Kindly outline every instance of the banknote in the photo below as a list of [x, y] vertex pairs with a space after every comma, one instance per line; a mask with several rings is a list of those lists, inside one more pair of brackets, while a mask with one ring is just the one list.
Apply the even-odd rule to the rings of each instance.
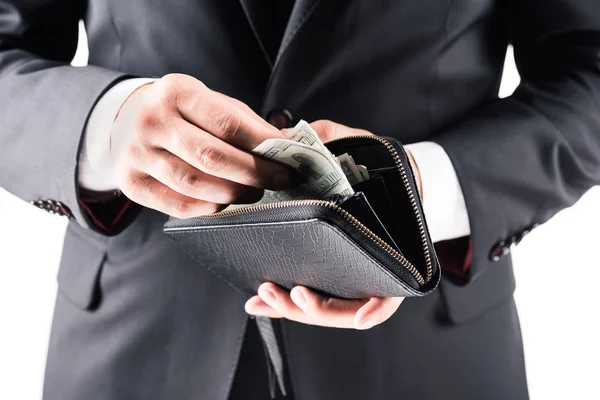
[[291, 140], [305, 144], [315, 148], [321, 149], [324, 153], [332, 156], [340, 166], [350, 183], [353, 184], [369, 179], [368, 171], [365, 166], [360, 165], [356, 165], [352, 157], [347, 154], [337, 157], [331, 154], [329, 150], [325, 146], [320, 139], [317, 134], [306, 121], [301, 120], [296, 126], [287, 132], [286, 139]]
[[357, 167], [362, 176], [363, 180], [367, 180], [370, 178], [368, 170], [366, 166], [362, 165], [357, 165]]
[[[266, 140], [254, 149], [253, 153], [287, 166], [295, 172], [296, 181], [289, 188], [279, 191], [265, 191], [263, 198], [256, 204], [262, 204], [290, 200], [313, 199], [326, 199], [335, 194], [345, 196], [355, 193], [351, 186], [368, 178], [368, 171], [363, 165], [356, 165], [353, 157], [346, 153], [336, 158], [323, 144], [318, 135], [307, 122], [301, 120], [295, 127], [286, 132], [285, 138], [271, 139]], [[228, 209], [243, 207], [243, 205], [230, 205]]]
[[353, 159], [347, 152], [337, 157], [339, 161], [341, 168], [351, 185], [358, 183], [364, 180], [363, 176]]
[[[267, 139], [252, 151], [266, 158], [288, 166], [295, 171], [300, 180], [289, 188], [279, 191], [266, 191], [260, 203], [300, 199], [325, 199], [335, 194], [348, 195], [355, 193], [342, 169], [328, 151], [323, 151], [320, 144], [293, 141], [289, 139]], [[305, 139], [309, 136], [305, 135]]]
[[318, 148], [326, 154], [331, 154], [327, 148], [324, 145], [318, 136], [318, 135], [310, 126], [306, 121], [301, 120], [295, 127], [288, 131], [286, 135], [286, 139], [305, 144], [311, 147]]

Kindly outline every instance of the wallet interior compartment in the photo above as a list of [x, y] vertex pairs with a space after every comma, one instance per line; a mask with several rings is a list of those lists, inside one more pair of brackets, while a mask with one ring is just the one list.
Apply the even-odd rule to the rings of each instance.
[[[374, 210], [374, 208], [370, 201], [366, 198], [365, 192], [357, 190], [355, 194], [345, 199], [339, 206], [349, 213], [362, 224], [382, 239], [396, 250], [401, 253], [399, 248], [381, 220], [379, 215]], [[363, 185], [361, 186], [366, 189], [371, 185], [371, 184]], [[372, 184], [377, 184], [377, 181], [373, 180]]]
[[[419, 228], [417, 215], [415, 215], [409, 194], [401, 178], [400, 172], [393, 157], [388, 148], [377, 140], [360, 138], [337, 141], [327, 146], [335, 155], [349, 153], [357, 164], [366, 166], [369, 172], [370, 179], [353, 185], [354, 191], [363, 191], [373, 209], [401, 252], [418, 270], [425, 278], [427, 274], [427, 267]], [[414, 179], [410, 175], [408, 179]]]

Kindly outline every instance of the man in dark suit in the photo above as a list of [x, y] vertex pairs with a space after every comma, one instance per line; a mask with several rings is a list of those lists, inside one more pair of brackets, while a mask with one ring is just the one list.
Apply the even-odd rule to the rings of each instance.
[[[263, 399], [269, 396], [267, 364], [254, 320], [247, 313], [273, 317], [284, 351], [288, 399], [527, 399], [522, 342], [513, 298], [514, 280], [509, 252], [533, 228], [573, 202], [600, 179], [600, 3], [595, 0], [429, 0], [381, 1], [258, 0], [170, 1], [0, 0], [0, 185], [35, 206], [70, 217], [58, 279], [59, 285], [43, 395], [49, 400], [94, 399]], [[288, 185], [287, 171], [247, 152], [266, 138], [278, 136], [300, 118], [316, 122], [312, 124], [322, 137], [354, 135], [359, 128], [375, 134], [393, 136], [409, 144], [421, 182], [427, 220], [437, 238], [439, 255], [445, 274], [438, 291], [420, 300], [367, 299], [358, 303], [324, 299], [302, 287], [288, 293], [266, 282], [255, 298], [245, 299], [177, 249], [161, 232], [168, 215], [183, 217], [215, 211], [223, 204], [256, 201], [264, 190]], [[499, 100], [497, 95], [507, 44], [512, 42], [523, 82], [510, 98]], [[80, 18], [86, 23], [90, 52], [89, 67], [71, 68]], [[565, 285], [576, 285], [576, 273], [565, 267]]]

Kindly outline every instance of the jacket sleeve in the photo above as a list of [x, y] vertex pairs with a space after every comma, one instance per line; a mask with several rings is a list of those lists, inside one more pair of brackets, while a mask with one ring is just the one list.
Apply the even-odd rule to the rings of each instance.
[[108, 88], [124, 77], [121, 73], [92, 66], [82, 67], [73, 67], [69, 64], [76, 51], [78, 36], [78, 22], [85, 14], [86, 0], [0, 0], [0, 187], [27, 201], [47, 199], [63, 203], [69, 208], [77, 222], [86, 227], [90, 227], [88, 216], [81, 209], [78, 198], [77, 171], [78, 156], [82, 134], [88, 117], [96, 102]]
[[513, 24], [512, 38], [517, 66], [522, 79], [520, 86], [511, 97], [496, 101], [478, 110], [466, 120], [448, 129], [435, 139], [448, 153], [456, 169], [465, 196], [472, 232], [472, 251], [471, 279], [475, 279], [500, 257], [507, 254], [511, 244], [516, 243], [535, 226], [546, 221], [560, 210], [573, 204], [589, 189], [600, 182], [600, 0], [513, 0], [510, 19]]

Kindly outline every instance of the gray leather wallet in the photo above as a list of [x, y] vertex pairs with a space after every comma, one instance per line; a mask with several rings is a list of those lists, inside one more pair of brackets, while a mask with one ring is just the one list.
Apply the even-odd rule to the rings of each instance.
[[335, 154], [349, 153], [357, 163], [368, 167], [370, 178], [353, 186], [355, 194], [345, 197], [336, 195], [326, 200], [304, 199], [250, 206], [185, 220], [171, 219], [165, 224], [164, 231], [187, 254], [238, 290], [254, 293], [262, 282], [272, 282], [288, 289], [300, 284], [327, 295], [342, 298], [356, 298], [402, 296], [422, 296], [434, 290], [440, 280], [440, 268], [428, 231], [410, 164], [401, 144], [396, 139], [373, 136], [362, 136], [340, 139], [324, 144]]

